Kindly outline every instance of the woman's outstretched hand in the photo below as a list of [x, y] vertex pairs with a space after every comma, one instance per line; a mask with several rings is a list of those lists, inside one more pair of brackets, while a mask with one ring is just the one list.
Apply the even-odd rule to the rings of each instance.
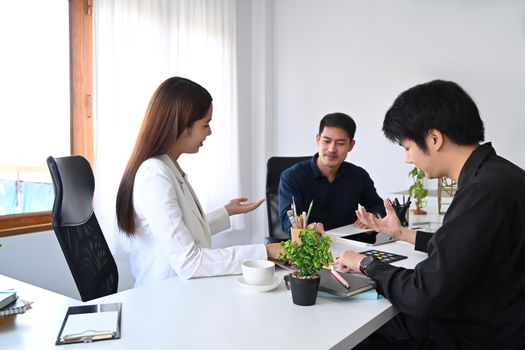
[[230, 200], [230, 201], [225, 207], [229, 215], [229, 216], [246, 213], [251, 211], [259, 207], [266, 199], [261, 199], [255, 202], [249, 203], [245, 203], [249, 200], [246, 198], [237, 198]]

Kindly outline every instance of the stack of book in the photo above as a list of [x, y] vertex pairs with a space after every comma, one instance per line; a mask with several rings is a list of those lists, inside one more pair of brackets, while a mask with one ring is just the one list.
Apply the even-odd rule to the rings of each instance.
[[31, 308], [31, 302], [24, 301], [18, 297], [16, 291], [11, 289], [6, 290], [0, 290], [0, 319], [12, 315], [19, 314], [23, 313]]

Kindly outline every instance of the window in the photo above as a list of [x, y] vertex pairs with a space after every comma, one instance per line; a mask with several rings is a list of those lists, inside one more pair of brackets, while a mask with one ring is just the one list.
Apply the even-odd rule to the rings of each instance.
[[45, 230], [50, 229], [50, 211], [54, 196], [45, 158], [50, 155], [81, 154], [93, 164], [93, 128], [91, 110], [92, 80], [92, 12], [91, 0], [78, 0], [47, 2], [33, 0], [21, 2], [7, 2], [0, 14], [0, 31], [11, 34], [4, 36], [3, 50], [4, 54], [0, 59], [0, 91], [2, 98], [0, 109], [1, 120], [0, 155], [0, 236]]

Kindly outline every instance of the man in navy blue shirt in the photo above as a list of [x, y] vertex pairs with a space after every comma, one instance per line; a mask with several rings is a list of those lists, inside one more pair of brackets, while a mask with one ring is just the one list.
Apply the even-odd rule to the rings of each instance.
[[282, 227], [285, 232], [290, 232], [291, 224], [286, 212], [291, 208], [292, 196], [295, 202], [297, 214], [307, 211], [312, 200], [313, 204], [308, 222], [321, 222], [326, 230], [354, 223], [357, 219], [355, 211], [360, 203], [366, 210], [384, 216], [385, 212], [382, 199], [378, 196], [372, 180], [366, 171], [360, 167], [345, 161], [347, 155], [353, 148], [355, 144], [354, 138], [356, 127], [354, 120], [348, 115], [341, 113], [332, 113], [323, 117], [320, 123], [319, 132], [316, 136], [318, 151], [310, 160], [299, 163], [284, 171], [281, 176], [279, 186], [279, 211]]

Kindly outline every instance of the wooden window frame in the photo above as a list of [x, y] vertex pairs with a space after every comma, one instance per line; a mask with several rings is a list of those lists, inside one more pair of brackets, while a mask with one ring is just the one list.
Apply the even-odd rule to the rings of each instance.
[[[92, 107], [93, 85], [93, 23], [93, 0], [69, 0], [70, 62], [70, 121], [71, 153], [84, 156], [94, 168], [93, 124]], [[50, 230], [52, 229], [50, 211], [44, 212], [28, 213], [0, 216], [0, 237]]]

